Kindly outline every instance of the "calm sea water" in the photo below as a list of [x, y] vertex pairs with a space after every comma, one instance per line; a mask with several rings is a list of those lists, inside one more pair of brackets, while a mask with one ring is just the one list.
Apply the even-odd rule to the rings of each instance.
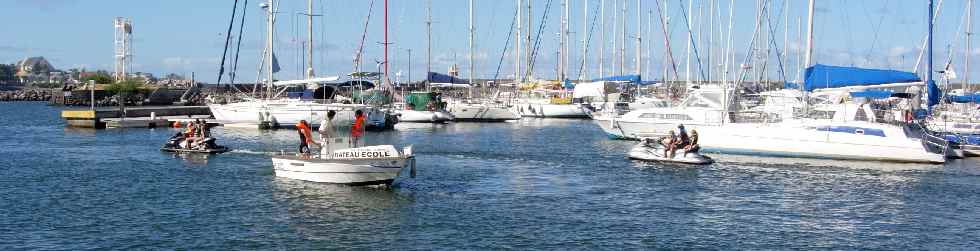
[[371, 142], [414, 146], [418, 157], [418, 178], [409, 179], [407, 173], [389, 189], [338, 186], [275, 178], [267, 153], [295, 149], [295, 132], [215, 128], [220, 143], [234, 147], [234, 152], [208, 157], [180, 157], [158, 151], [172, 129], [129, 129], [91, 130], [66, 128], [59, 118], [59, 109], [38, 103], [0, 103], [0, 249], [338, 249], [646, 249], [650, 248], [747, 249], [974, 249], [980, 246], [980, 170], [977, 160], [956, 161], [943, 166], [772, 158], [714, 154], [719, 163], [702, 167], [663, 165], [627, 160], [625, 154], [633, 142], [608, 140], [590, 121], [533, 119], [499, 124], [399, 125], [396, 131], [367, 134]]

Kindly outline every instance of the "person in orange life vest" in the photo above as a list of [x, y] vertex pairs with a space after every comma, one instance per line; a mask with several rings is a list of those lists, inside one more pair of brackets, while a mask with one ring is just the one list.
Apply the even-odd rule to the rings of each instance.
[[299, 151], [301, 154], [308, 155], [310, 151], [309, 145], [316, 144], [312, 138], [312, 133], [309, 125], [307, 121], [301, 120], [296, 126], [300, 137], [300, 141]]
[[363, 112], [360, 109], [355, 112], [355, 121], [351, 133], [351, 139], [352, 147], [358, 147], [358, 143], [359, 139], [363, 136], [365, 129], [365, 120]]

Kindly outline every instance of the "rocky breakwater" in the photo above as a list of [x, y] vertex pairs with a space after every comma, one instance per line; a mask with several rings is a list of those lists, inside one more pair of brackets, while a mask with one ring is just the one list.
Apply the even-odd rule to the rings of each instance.
[[20, 90], [4, 91], [0, 91], [0, 101], [47, 101], [51, 99], [52, 95], [52, 91], [48, 90], [29, 89], [27, 90]]

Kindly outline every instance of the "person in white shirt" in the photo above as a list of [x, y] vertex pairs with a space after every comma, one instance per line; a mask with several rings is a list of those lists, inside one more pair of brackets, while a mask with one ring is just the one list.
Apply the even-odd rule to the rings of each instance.
[[318, 130], [320, 135], [321, 147], [321, 157], [325, 156], [329, 157], [332, 152], [330, 145], [331, 141], [336, 137], [336, 133], [332, 121], [336, 114], [336, 112], [331, 110], [332, 111], [328, 111], [327, 116], [320, 122], [320, 126]]

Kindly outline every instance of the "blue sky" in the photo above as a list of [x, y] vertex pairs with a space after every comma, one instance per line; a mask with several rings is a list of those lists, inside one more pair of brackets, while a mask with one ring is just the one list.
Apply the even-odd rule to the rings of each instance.
[[[57, 68], [113, 69], [113, 17], [133, 17], [135, 44], [134, 70], [158, 74], [196, 72], [198, 80], [215, 82], [233, 0], [163, 1], [89, 0], [4, 0], [0, 15], [0, 62], [11, 63], [28, 56], [46, 56]], [[815, 27], [815, 59], [817, 63], [912, 70], [925, 30], [926, 0], [818, 0]], [[315, 12], [324, 16], [315, 19], [316, 43], [315, 67], [318, 75], [344, 75], [352, 70], [352, 59], [357, 48], [371, 1], [315, 0]], [[409, 63], [414, 81], [425, 75], [425, 0], [389, 0], [389, 38], [394, 44], [390, 51], [392, 72], [402, 71], [407, 79]], [[432, 69], [443, 73], [454, 61], [460, 66], [463, 76], [468, 76], [468, 0], [433, 0]], [[476, 0], [476, 76], [492, 77], [496, 71], [517, 3], [511, 0]], [[295, 13], [305, 11], [306, 0], [282, 0], [277, 28], [277, 54], [284, 70], [276, 78], [288, 79], [300, 77], [299, 40], [305, 39], [305, 21]], [[935, 48], [937, 65], [944, 63], [952, 50], [954, 66], [960, 77], [964, 76], [961, 62], [964, 56], [963, 24], [966, 0], [945, 0], [937, 23]], [[806, 23], [806, 0], [789, 0], [788, 18], [789, 26], [788, 43], [784, 43], [784, 0], [770, 0], [775, 44], [787, 53], [785, 63], [790, 80], [795, 79], [802, 39], [797, 23]], [[643, 73], [649, 78], [661, 79], [664, 68], [664, 38], [654, 0], [642, 0]], [[260, 0], [249, 0], [245, 35], [239, 68], [246, 81], [254, 81], [265, 30], [263, 13], [258, 7]], [[692, 22], [695, 29], [701, 21], [704, 41], [699, 50], [704, 58], [711, 47], [716, 60], [726, 47], [721, 34], [727, 34], [729, 0], [717, 0], [715, 40], [708, 46], [708, 0], [694, 0]], [[742, 63], [748, 50], [757, 12], [755, 0], [735, 0], [732, 47], [736, 63]], [[560, 0], [553, 0], [535, 67], [535, 77], [554, 79]], [[670, 20], [670, 41], [681, 79], [685, 74], [687, 36], [680, 7], [689, 8], [687, 0], [667, 0], [667, 14]], [[606, 0], [606, 74], [599, 74], [596, 57], [600, 28], [592, 31], [586, 77], [608, 75], [613, 61], [613, 5], [624, 1]], [[374, 60], [384, 57], [379, 43], [383, 40], [383, 0], [376, 0], [365, 44], [365, 70], [372, 70]], [[570, 5], [571, 53], [570, 78], [577, 78], [580, 62], [584, 0], [572, 0]], [[628, 0], [626, 66], [628, 73], [634, 70], [636, 19], [636, 0]], [[539, 25], [547, 0], [533, 0], [535, 31]], [[511, 47], [500, 68], [501, 77], [513, 75]], [[979, 79], [980, 63], [974, 57], [970, 78]], [[601, 0], [589, 0], [590, 24]], [[652, 33], [648, 33], [648, 11], [653, 11]], [[774, 71], [769, 72], [770, 79], [782, 78]], [[774, 56], [770, 56], [770, 65], [778, 64]], [[977, 44], [970, 55], [980, 54]], [[407, 54], [409, 47], [412, 51], [411, 63]]]

